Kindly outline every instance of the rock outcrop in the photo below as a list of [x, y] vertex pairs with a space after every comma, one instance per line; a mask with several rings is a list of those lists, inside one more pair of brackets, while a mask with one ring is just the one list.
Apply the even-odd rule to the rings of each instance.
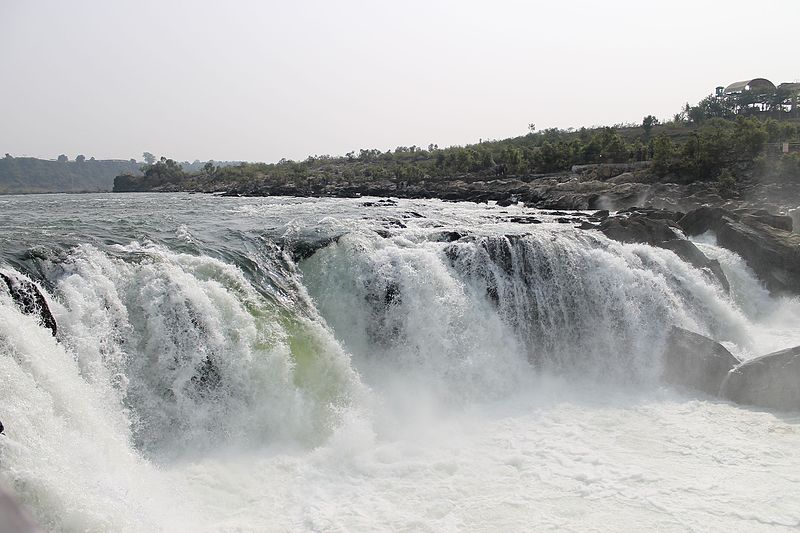
[[740, 214], [718, 207], [702, 207], [686, 214], [677, 224], [689, 235], [695, 235], [710, 231], [714, 232], [720, 245], [739, 254], [773, 293], [800, 293], [800, 234], [791, 232], [791, 218], [775, 216], [768, 213], [748, 213]]
[[752, 359], [737, 366], [727, 377], [722, 386], [722, 397], [735, 402], [773, 409], [796, 411], [800, 410], [800, 345]]
[[[598, 227], [608, 238], [627, 243], [643, 243], [671, 250], [683, 260], [697, 268], [706, 272], [710, 279], [718, 281], [725, 291], [729, 292], [729, 283], [718, 261], [709, 259], [691, 242], [681, 237], [675, 220], [681, 218], [682, 214], [666, 210], [652, 209], [635, 209], [617, 216], [604, 219]], [[589, 227], [580, 226], [581, 230]]]
[[42, 325], [51, 331], [54, 337], [57, 335], [57, 324], [44, 296], [36, 285], [27, 279], [8, 274], [0, 273], [0, 279], [5, 285], [11, 297], [19, 308], [23, 313], [37, 315], [40, 319]]
[[663, 370], [662, 377], [665, 382], [681, 387], [697, 390], [713, 396], [718, 396], [728, 373], [740, 363], [738, 359], [719, 343], [702, 335], [677, 327], [673, 326], [669, 334], [663, 357]]

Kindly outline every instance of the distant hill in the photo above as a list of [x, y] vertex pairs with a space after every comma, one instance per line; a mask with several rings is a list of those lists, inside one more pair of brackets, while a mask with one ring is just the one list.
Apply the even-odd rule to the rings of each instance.
[[5, 158], [0, 158], [0, 194], [44, 193], [55, 192], [100, 192], [112, 190], [114, 177], [120, 174], [140, 175], [139, 164], [132, 160], [101, 160], [87, 159], [78, 161], [54, 160], [46, 160], [28, 157], [12, 157], [7, 154]]

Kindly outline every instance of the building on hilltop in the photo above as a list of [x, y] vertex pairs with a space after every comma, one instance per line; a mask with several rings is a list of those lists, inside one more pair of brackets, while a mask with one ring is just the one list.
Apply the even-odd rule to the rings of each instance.
[[786, 82], [778, 85], [777, 90], [780, 93], [787, 95], [790, 103], [790, 111], [795, 115], [800, 115], [800, 109], [798, 109], [798, 105], [800, 102], [800, 82]]
[[800, 82], [782, 83], [777, 86], [769, 80], [764, 78], [754, 78], [732, 83], [724, 87], [717, 86], [715, 93], [717, 99], [736, 114], [751, 115], [760, 115], [765, 114], [778, 118], [800, 117], [800, 109], [798, 105], [800, 98]]
[[775, 91], [776, 87], [772, 82], [764, 78], [756, 78], [733, 83], [724, 88], [723, 95], [729, 95], [742, 94], [746, 92], [750, 92], [754, 94], [767, 94]]

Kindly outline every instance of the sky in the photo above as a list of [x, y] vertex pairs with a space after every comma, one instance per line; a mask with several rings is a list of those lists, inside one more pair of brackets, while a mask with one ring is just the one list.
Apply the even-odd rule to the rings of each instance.
[[273, 162], [283, 158], [300, 160], [310, 155], [339, 155], [362, 148], [392, 149], [397, 146], [460, 145], [526, 134], [531, 122], [539, 129], [638, 123], [649, 113], [664, 119], [713, 92], [716, 86], [763, 76], [774, 82], [800, 81], [797, 22], [800, 18], [800, 0], [736, 0], [604, 1], [440, 0], [391, 2], [379, 0], [218, 1], [214, 0], [0, 0], [0, 152], [53, 159], [60, 154], [141, 160], [144, 150], [179, 160], [240, 160]]

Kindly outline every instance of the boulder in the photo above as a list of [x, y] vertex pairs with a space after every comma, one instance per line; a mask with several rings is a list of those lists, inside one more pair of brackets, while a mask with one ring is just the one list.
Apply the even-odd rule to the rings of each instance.
[[11, 297], [17, 306], [23, 313], [37, 315], [41, 321], [42, 325], [52, 332], [53, 336], [57, 336], [57, 324], [44, 296], [37, 286], [32, 282], [27, 279], [10, 274], [0, 273], [0, 279], [5, 285]]
[[625, 183], [634, 183], [639, 181], [637, 177], [631, 172], [625, 172], [614, 177], [607, 180], [610, 183], [618, 184]]
[[722, 397], [735, 402], [773, 409], [795, 411], [800, 410], [800, 345], [755, 358], [738, 365], [726, 378], [722, 387]]
[[338, 242], [343, 234], [329, 236], [306, 236], [299, 238], [289, 239], [283, 243], [283, 248], [289, 255], [296, 264], [312, 256], [319, 250], [326, 247], [331, 244]]
[[662, 242], [656, 246], [671, 250], [684, 261], [703, 271], [707, 272], [710, 276], [720, 283], [725, 292], [729, 292], [730, 288], [729, 282], [719, 262], [708, 258], [690, 241], [683, 239], [675, 239]]
[[663, 364], [662, 380], [670, 384], [700, 391], [710, 395], [718, 396], [727, 374], [741, 362], [719, 343], [705, 336], [674, 326], [670, 331], [662, 358]]
[[793, 232], [800, 232], [800, 207], [796, 208], [788, 211], [788, 216], [792, 219], [793, 225]]
[[680, 238], [667, 221], [661, 220], [656, 220], [644, 217], [629, 217], [627, 218], [615, 217], [603, 220], [598, 228], [608, 237], [615, 240], [626, 243], [644, 243], [655, 245], [664, 241], [668, 241]]
[[[764, 222], [765, 216], [743, 215], [741, 216], [722, 208], [702, 207], [686, 214], [677, 224], [689, 235], [697, 235], [710, 230], [714, 232], [720, 245], [739, 254], [773, 293], [800, 293], [800, 235]], [[773, 219], [772, 223], [782, 224]]]
[[769, 226], [791, 232], [793, 229], [793, 220], [791, 216], [787, 215], [777, 215], [769, 213], [766, 209], [738, 209], [733, 212], [746, 221], [751, 221], [760, 222]]

